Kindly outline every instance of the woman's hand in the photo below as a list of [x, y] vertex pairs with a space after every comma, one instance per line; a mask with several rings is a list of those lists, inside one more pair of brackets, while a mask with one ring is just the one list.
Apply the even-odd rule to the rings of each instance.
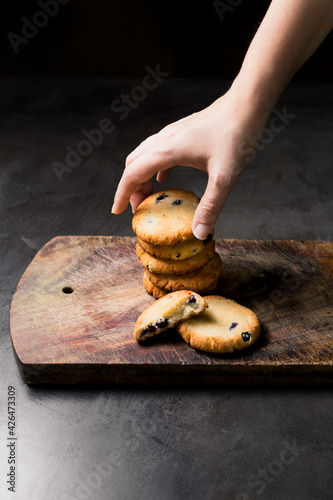
[[134, 212], [144, 198], [152, 193], [152, 178], [157, 172], [157, 180], [161, 182], [167, 179], [171, 167], [178, 165], [193, 167], [207, 172], [208, 176], [207, 187], [195, 213], [192, 229], [195, 236], [200, 239], [205, 239], [216, 222], [226, 200], [241, 173], [249, 160], [258, 141], [258, 137], [268, 118], [270, 112], [259, 112], [252, 103], [246, 102], [243, 96], [232, 87], [228, 92], [205, 109], [184, 118], [165, 127], [158, 133], [147, 138], [127, 157], [125, 169], [117, 189], [112, 213], [120, 213], [125, 210], [129, 201]]
[[241, 69], [230, 90], [206, 109], [182, 119], [166, 127], [140, 144], [127, 158], [126, 167], [115, 195], [113, 213], [120, 213], [125, 210], [130, 200], [134, 211], [144, 198], [152, 193], [152, 176], [158, 172], [158, 181], [167, 179], [169, 169], [176, 165], [188, 166], [204, 170], [208, 175], [207, 188], [195, 213], [192, 230], [196, 237], [204, 239], [216, 221], [228, 196], [258, 143], [260, 132], [267, 122], [270, 113], [290, 79], [322, 42], [333, 26], [333, 0], [273, 0], [248, 50]]

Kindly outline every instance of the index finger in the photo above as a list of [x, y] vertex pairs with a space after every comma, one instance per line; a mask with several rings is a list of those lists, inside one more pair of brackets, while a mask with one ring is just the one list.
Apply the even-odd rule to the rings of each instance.
[[175, 164], [166, 159], [165, 155], [162, 155], [158, 152], [151, 152], [143, 154], [135, 159], [126, 167], [120, 180], [115, 195], [112, 210], [112, 214], [120, 214], [127, 208], [131, 195], [136, 191], [138, 186], [150, 179], [159, 171], [163, 171], [175, 165]]

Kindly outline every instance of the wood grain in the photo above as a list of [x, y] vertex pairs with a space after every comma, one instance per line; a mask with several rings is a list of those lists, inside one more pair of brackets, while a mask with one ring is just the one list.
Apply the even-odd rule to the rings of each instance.
[[27, 383], [154, 382], [168, 383], [279, 382], [331, 382], [333, 369], [333, 305], [332, 295], [333, 273], [333, 244], [329, 242], [289, 241], [216, 240], [216, 248], [224, 264], [217, 293], [229, 297], [254, 310], [260, 319], [262, 330], [260, 340], [251, 349], [228, 355], [217, 355], [202, 353], [191, 348], [173, 331], [143, 345], [138, 344], [133, 337], [134, 324], [142, 310], [155, 300], [145, 292], [142, 283], [143, 270], [136, 256], [135, 238], [96, 236], [59, 236], [48, 242], [37, 254], [21, 278], [11, 304], [10, 323], [12, 342], [23, 378]]

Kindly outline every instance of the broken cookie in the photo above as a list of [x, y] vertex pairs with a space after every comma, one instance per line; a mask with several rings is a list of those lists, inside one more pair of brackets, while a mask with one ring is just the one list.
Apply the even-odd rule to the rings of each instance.
[[135, 339], [139, 341], [143, 341], [157, 334], [175, 326], [180, 322], [188, 319], [204, 311], [208, 306], [207, 302], [198, 294], [194, 292], [186, 290], [182, 290], [167, 294], [159, 299], [144, 310], [136, 322], [134, 332]]

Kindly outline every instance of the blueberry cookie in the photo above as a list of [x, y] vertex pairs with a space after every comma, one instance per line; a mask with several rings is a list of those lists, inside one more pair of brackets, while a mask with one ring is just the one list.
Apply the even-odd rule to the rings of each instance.
[[139, 244], [136, 245], [136, 250], [137, 256], [140, 261], [141, 265], [149, 271], [158, 274], [184, 274], [198, 270], [202, 267], [213, 257], [215, 249], [215, 243], [213, 240], [208, 243], [203, 251], [191, 258], [179, 261], [175, 261], [170, 259], [159, 259], [152, 256], [143, 250]]
[[183, 321], [177, 325], [177, 330], [186, 342], [192, 347], [203, 351], [217, 353], [227, 353], [236, 350], [241, 350], [251, 345], [258, 339], [260, 332], [260, 324], [258, 319], [254, 312], [230, 299], [215, 295], [205, 296], [209, 308], [199, 317]]
[[163, 289], [158, 287], [151, 282], [146, 274], [146, 272], [144, 272], [143, 277], [143, 284], [145, 289], [148, 294], [153, 296], [156, 299], [158, 299], [169, 293], [169, 292]]
[[207, 305], [206, 301], [199, 295], [191, 291], [186, 291], [181, 291], [170, 293], [159, 299], [144, 310], [137, 320], [135, 325], [134, 334], [136, 340], [143, 341], [157, 334], [173, 327], [180, 321], [188, 319], [202, 312], [206, 309]]
[[177, 261], [185, 260], [194, 256], [195, 256], [204, 250], [208, 243], [213, 240], [213, 231], [211, 231], [206, 240], [202, 241], [195, 238], [191, 240], [185, 242], [172, 245], [161, 245], [149, 243], [143, 240], [137, 236], [138, 243], [144, 251], [151, 255], [161, 259], [169, 259]]
[[138, 237], [149, 243], [161, 245], [171, 245], [193, 239], [192, 224], [194, 214], [200, 200], [198, 196], [191, 192], [183, 190], [169, 189], [169, 190], [158, 192], [146, 198], [139, 206], [134, 214], [132, 223], [134, 231]]
[[[145, 272], [144, 271], [143, 280], [143, 284], [145, 289], [148, 294], [153, 296], [156, 299], [158, 299], [169, 293], [171, 293], [161, 288], [160, 288], [155, 285], [150, 281]], [[209, 294], [215, 291], [217, 287], [218, 283], [218, 279], [216, 281], [209, 286], [209, 287], [204, 290], [200, 290], [200, 294], [202, 295]]]
[[205, 266], [194, 272], [182, 275], [166, 274], [160, 274], [152, 273], [146, 270], [145, 272], [150, 281], [155, 285], [168, 291], [185, 290], [192, 290], [199, 292], [205, 290], [209, 287], [218, 279], [222, 269], [222, 262], [220, 257], [215, 251], [213, 258], [209, 260]]

